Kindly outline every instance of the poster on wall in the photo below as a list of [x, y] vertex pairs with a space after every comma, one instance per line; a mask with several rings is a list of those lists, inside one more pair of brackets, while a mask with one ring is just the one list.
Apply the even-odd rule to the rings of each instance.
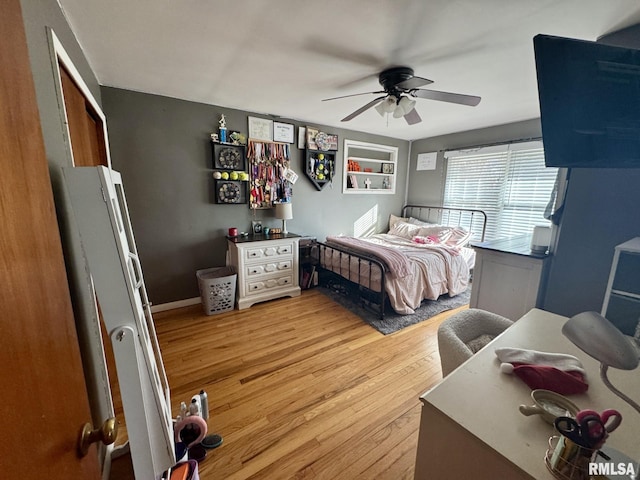
[[428, 153], [424, 153], [418, 154], [417, 159], [417, 163], [416, 170], [420, 171], [423, 170], [435, 170], [437, 161], [437, 152], [430, 152]]

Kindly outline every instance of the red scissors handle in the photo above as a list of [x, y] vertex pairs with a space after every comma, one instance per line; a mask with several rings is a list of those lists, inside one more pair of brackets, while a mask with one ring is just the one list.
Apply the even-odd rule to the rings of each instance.
[[605, 426], [606, 431], [609, 433], [613, 432], [621, 423], [622, 419], [620, 412], [614, 409], [607, 409], [599, 414], [594, 410], [587, 409], [579, 411], [576, 415], [576, 419], [579, 423], [583, 421], [586, 417], [598, 416], [602, 422]]
[[[602, 422], [605, 426], [606, 431], [610, 433], [614, 431], [620, 424], [622, 420], [622, 415], [617, 410], [613, 409], [605, 409], [600, 415]], [[611, 422], [608, 421], [611, 420]]]

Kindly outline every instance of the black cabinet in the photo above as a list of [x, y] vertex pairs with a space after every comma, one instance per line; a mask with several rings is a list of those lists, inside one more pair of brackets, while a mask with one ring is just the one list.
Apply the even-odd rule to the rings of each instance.
[[331, 182], [335, 173], [335, 165], [336, 151], [331, 151], [311, 150], [307, 149], [305, 154], [304, 165], [305, 174], [318, 190], [322, 190], [326, 184]]

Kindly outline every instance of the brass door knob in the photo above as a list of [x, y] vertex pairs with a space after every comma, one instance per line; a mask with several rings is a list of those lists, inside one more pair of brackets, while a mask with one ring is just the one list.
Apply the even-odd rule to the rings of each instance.
[[114, 443], [116, 439], [118, 430], [118, 425], [115, 418], [110, 418], [105, 421], [101, 427], [97, 429], [93, 429], [91, 424], [87, 423], [83, 426], [79, 436], [78, 447], [79, 456], [83, 457], [87, 454], [91, 444], [100, 441], [105, 445], [109, 445]]

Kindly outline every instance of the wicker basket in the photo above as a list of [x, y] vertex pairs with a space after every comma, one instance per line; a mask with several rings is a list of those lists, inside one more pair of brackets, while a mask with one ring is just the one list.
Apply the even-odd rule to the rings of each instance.
[[226, 312], [234, 309], [236, 284], [237, 275], [232, 267], [214, 267], [208, 269], [198, 270], [196, 273], [202, 304], [206, 315], [211, 315]]

